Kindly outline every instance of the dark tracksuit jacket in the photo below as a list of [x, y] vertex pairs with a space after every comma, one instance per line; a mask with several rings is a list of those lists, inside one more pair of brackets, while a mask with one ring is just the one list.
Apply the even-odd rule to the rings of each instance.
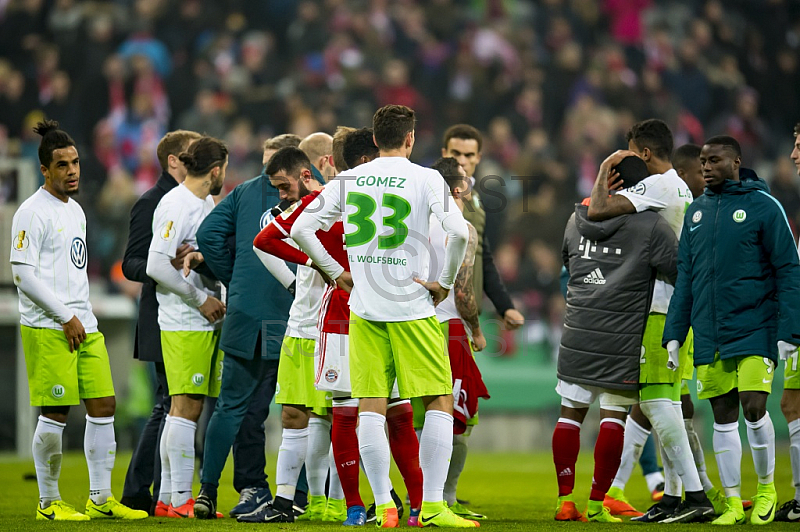
[[797, 249], [785, 214], [779, 202], [769, 194], [767, 184], [748, 169], [740, 168], [740, 181], [727, 180], [716, 192], [706, 187], [704, 194], [690, 205], [685, 215], [679, 250], [679, 275], [669, 308], [662, 340], [664, 345], [672, 339], [684, 343], [690, 325], [694, 335], [694, 364], [698, 366], [712, 363], [717, 351], [722, 359], [740, 356], [765, 356], [777, 363], [777, 340], [800, 345], [800, 266]]
[[557, 370], [559, 380], [613, 389], [638, 390], [641, 347], [657, 272], [673, 283], [677, 275], [677, 238], [667, 222], [658, 213], [647, 211], [598, 222], [588, 220], [586, 206], [578, 205], [567, 224], [562, 252], [564, 263], [569, 273], [563, 333], [560, 346]]

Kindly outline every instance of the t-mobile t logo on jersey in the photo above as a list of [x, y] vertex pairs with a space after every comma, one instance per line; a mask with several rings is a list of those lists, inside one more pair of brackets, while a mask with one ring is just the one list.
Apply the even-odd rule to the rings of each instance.
[[596, 268], [588, 275], [583, 279], [584, 284], [593, 284], [602, 285], [606, 284], [606, 280], [603, 275], [599, 267]]

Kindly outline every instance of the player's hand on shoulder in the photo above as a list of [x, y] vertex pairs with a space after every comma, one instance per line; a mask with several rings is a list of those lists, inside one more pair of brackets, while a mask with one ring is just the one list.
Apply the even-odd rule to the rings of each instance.
[[444, 299], [446, 299], [450, 291], [449, 289], [443, 287], [436, 281], [424, 281], [419, 278], [414, 278], [414, 281], [422, 285], [428, 290], [432, 297], [434, 306], [438, 306]]
[[473, 331], [472, 344], [472, 348], [474, 352], [479, 352], [486, 348], [487, 342], [485, 337], [480, 329]]
[[344, 271], [336, 280], [336, 285], [340, 288], [344, 290], [350, 294], [354, 285], [351, 273]]
[[78, 349], [80, 344], [86, 339], [86, 333], [84, 328], [77, 316], [73, 315], [73, 317], [68, 321], [62, 324], [62, 328], [69, 346], [70, 352], [72, 352]]
[[189, 244], [185, 243], [178, 247], [176, 251], [176, 257], [170, 261], [175, 270], [181, 270], [184, 265], [184, 258], [188, 255], [193, 251], [193, 247]]
[[187, 254], [186, 254], [183, 260], [182, 267], [184, 277], [187, 277], [191, 271], [198, 267], [204, 260], [202, 253], [198, 251], [193, 251]]
[[798, 346], [790, 343], [779, 340], [777, 343], [778, 348], [779, 356], [781, 360], [786, 361], [794, 352], [798, 350]]
[[226, 307], [220, 300], [212, 296], [208, 296], [206, 300], [199, 308], [200, 311], [211, 324], [223, 318], [226, 312]]

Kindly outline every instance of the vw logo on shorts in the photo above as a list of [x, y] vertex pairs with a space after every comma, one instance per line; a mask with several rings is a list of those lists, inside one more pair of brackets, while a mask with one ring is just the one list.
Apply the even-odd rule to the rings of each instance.
[[192, 383], [196, 386], [198, 386], [198, 387], [202, 385], [204, 381], [204, 375], [201, 373], [197, 373], [193, 375], [192, 379]]
[[59, 384], [57, 384], [52, 387], [51, 392], [51, 393], [54, 398], [59, 399], [63, 397], [65, 393], [65, 390], [63, 386]]
[[80, 237], [75, 237], [72, 242], [70, 250], [70, 257], [72, 262], [78, 269], [82, 269], [86, 266], [87, 256], [87, 252], [85, 242]]

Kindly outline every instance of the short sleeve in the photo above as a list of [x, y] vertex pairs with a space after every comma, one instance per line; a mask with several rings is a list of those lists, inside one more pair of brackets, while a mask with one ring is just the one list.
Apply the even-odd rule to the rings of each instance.
[[38, 265], [40, 252], [42, 244], [47, 235], [47, 228], [45, 224], [37, 214], [31, 209], [17, 211], [13, 219], [12, 230], [12, 240], [10, 262], [17, 264], [26, 264], [34, 266]]
[[633, 205], [638, 213], [647, 210], [659, 211], [667, 207], [667, 200], [670, 190], [665, 187], [665, 180], [659, 176], [652, 178], [646, 178], [633, 187], [617, 192], [617, 194], [627, 198]]
[[156, 210], [153, 220], [153, 235], [150, 246], [149, 251], [161, 253], [170, 257], [171, 259], [176, 257], [177, 249], [183, 240], [183, 234], [186, 230], [185, 209], [178, 206], [167, 205], [160, 203]]

